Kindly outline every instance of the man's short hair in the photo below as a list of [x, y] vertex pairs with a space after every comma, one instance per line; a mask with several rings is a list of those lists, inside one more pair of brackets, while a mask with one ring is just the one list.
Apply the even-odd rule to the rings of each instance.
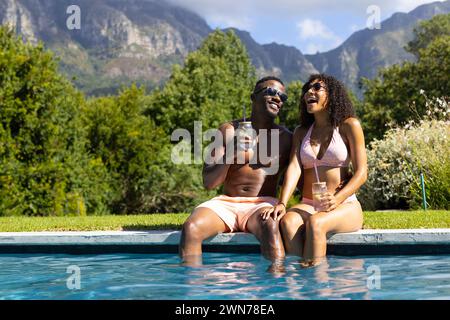
[[257, 81], [254, 88], [253, 92], [255, 92], [258, 87], [258, 85], [264, 82], [272, 80], [276, 81], [280, 83], [284, 86], [284, 84], [281, 79], [277, 78], [279, 77], [271, 76], [266, 76]]

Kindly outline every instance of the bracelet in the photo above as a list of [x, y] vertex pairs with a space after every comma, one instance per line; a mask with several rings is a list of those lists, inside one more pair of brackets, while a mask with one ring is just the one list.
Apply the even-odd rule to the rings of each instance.
[[286, 208], [286, 206], [283, 202], [279, 202], [278, 205], [281, 204]]

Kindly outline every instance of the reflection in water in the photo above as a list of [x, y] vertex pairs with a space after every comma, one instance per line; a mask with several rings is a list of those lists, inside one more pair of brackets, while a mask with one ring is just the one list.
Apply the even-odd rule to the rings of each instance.
[[[180, 265], [179, 257], [171, 254], [125, 254], [103, 255], [0, 255], [0, 299], [195, 299], [199, 300], [216, 299], [404, 299], [408, 300], [421, 299], [450, 299], [450, 255], [340, 257], [330, 256], [318, 266], [306, 269], [302, 268], [299, 257], [290, 256], [274, 264], [257, 254], [244, 254], [208, 253], [203, 256], [204, 265], [195, 267]], [[78, 265], [81, 270], [81, 290], [68, 290], [66, 283], [67, 277], [66, 268], [71, 265]], [[376, 289], [371, 281], [374, 275], [380, 285]], [[378, 274], [371, 272], [376, 269]]]
[[291, 256], [271, 262], [260, 256], [257, 261], [251, 260], [230, 262], [228, 257], [224, 256], [219, 259], [214, 259], [208, 264], [197, 267], [190, 267], [185, 269], [185, 279], [189, 292], [185, 293], [189, 296], [208, 295], [214, 297], [241, 299], [331, 299], [370, 299], [370, 293], [367, 287], [367, 275], [364, 264], [364, 259], [358, 258], [335, 257], [322, 259], [319, 264], [312, 267], [304, 268], [304, 264], [297, 257]]
[[303, 261], [293, 261], [293, 257], [287, 261], [285, 268], [285, 276], [284, 278], [289, 298], [294, 299], [370, 299], [370, 293], [367, 287], [367, 275], [364, 266], [364, 259], [346, 258], [323, 259], [319, 264], [313, 267], [304, 268]]
[[201, 292], [202, 295], [207, 295], [228, 298], [246, 297], [244, 299], [258, 299], [258, 292], [265, 289], [264, 286], [257, 285], [258, 281], [254, 276], [254, 270], [258, 269], [257, 264], [246, 261], [239, 261], [229, 262], [221, 261], [214, 263], [185, 269], [185, 280], [191, 289], [187, 292], [187, 296], [196, 296]]
[[316, 293], [318, 297], [325, 298], [333, 298], [340, 297], [348, 299], [369, 299], [367, 295], [369, 292], [367, 285], [365, 274], [364, 263], [364, 259], [354, 259], [336, 258], [331, 264], [329, 259], [324, 260], [323, 262], [314, 269], [314, 279], [317, 284]]

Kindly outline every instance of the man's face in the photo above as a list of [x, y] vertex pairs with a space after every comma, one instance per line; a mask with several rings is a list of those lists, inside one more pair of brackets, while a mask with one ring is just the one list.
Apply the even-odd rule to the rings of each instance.
[[274, 118], [278, 115], [283, 105], [282, 96], [286, 94], [285, 92], [285, 88], [282, 84], [275, 80], [268, 80], [258, 85], [258, 86], [254, 92], [254, 102], [256, 107], [259, 112], [263, 112], [270, 116]]

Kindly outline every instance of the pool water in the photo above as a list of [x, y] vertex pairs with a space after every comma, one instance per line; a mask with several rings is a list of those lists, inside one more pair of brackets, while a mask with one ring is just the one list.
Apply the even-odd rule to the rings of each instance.
[[113, 254], [91, 255], [68, 255], [6, 254], [0, 255], [0, 299], [181, 299], [194, 299], [198, 300], [217, 299], [450, 299], [450, 255], [420, 256], [365, 256], [355, 257], [329, 256], [325, 262], [313, 268], [305, 269], [301, 268], [298, 258], [289, 256], [274, 272], [269, 261], [256, 254], [204, 253], [203, 265], [199, 267], [189, 267], [181, 265], [178, 255], [172, 254]]

